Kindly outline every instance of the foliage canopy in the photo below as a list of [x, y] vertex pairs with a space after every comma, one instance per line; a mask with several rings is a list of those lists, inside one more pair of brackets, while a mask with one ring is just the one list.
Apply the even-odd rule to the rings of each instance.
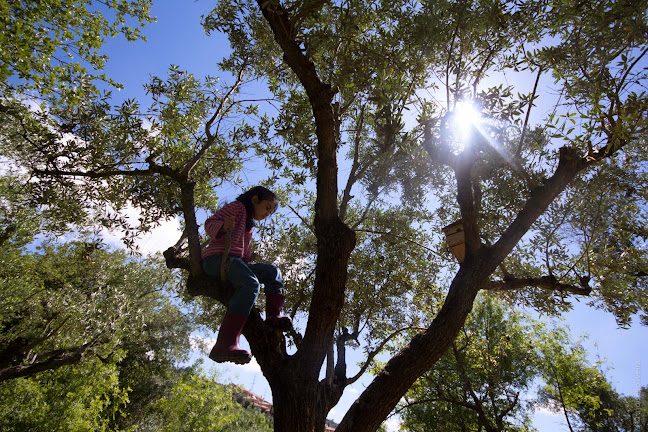
[[[636, 314], [646, 323], [648, 258], [646, 244], [646, 134], [648, 106], [646, 64], [648, 26], [645, 1], [416, 1], [291, 2], [238, 0], [220, 2], [202, 21], [207, 32], [222, 31], [228, 35], [233, 53], [218, 65], [234, 78], [226, 85], [211, 77], [200, 79], [173, 66], [166, 77], [153, 77], [147, 88], [153, 102], [144, 110], [135, 99], [113, 107], [108, 94], [97, 94], [82, 102], [68, 91], [37, 111], [24, 105], [20, 87], [7, 87], [0, 109], [3, 156], [12, 162], [12, 199], [27, 201], [61, 230], [68, 223], [123, 227], [129, 240], [165, 218], [182, 216], [189, 246], [180, 242], [168, 250], [166, 265], [190, 271], [188, 290], [227, 303], [228, 290], [201, 276], [197, 210], [213, 210], [217, 197], [213, 188], [235, 178], [241, 166], [260, 157], [269, 169], [261, 177], [281, 194], [288, 210], [272, 228], [262, 229], [264, 258], [274, 258], [287, 268], [288, 306], [307, 320], [302, 339], [293, 334], [297, 351], [288, 355], [285, 338], [266, 327], [255, 309], [244, 332], [273, 390], [276, 430], [311, 430], [320, 426], [347, 386], [366, 370], [379, 350], [416, 328], [420, 330], [376, 377], [343, 419], [338, 430], [375, 430], [414, 381], [437, 362], [456, 339], [480, 289], [497, 292], [508, 301], [554, 315], [568, 309], [573, 296], [589, 296], [589, 304], [612, 312], [621, 325], [628, 325]], [[41, 81], [43, 98], [53, 86], [44, 77], [50, 73], [59, 89], [76, 82], [76, 76], [45, 68], [20, 49], [0, 60], [6, 65], [17, 56], [31, 62], [23, 89]], [[443, 226], [461, 218], [465, 236], [466, 260], [458, 267], [439, 232]], [[146, 21], [133, 4], [114, 2], [116, 22], [88, 21], [97, 36], [120, 29], [125, 15]], [[355, 376], [348, 376], [344, 346], [356, 342], [365, 346], [369, 359]], [[474, 103], [482, 119], [457, 129], [453, 119], [461, 102]], [[242, 98], [243, 83], [263, 78], [269, 94], [259, 97], [270, 106]], [[5, 201], [5, 233], [18, 215], [14, 201]], [[119, 212], [130, 206], [142, 211], [138, 223], [132, 224]], [[96, 46], [81, 37], [88, 50], [81, 53], [100, 66], [101, 59], [92, 57]], [[60, 32], [52, 49], [66, 49], [69, 36]], [[17, 71], [4, 65], [5, 83]], [[327, 360], [326, 379], [319, 381], [319, 370]], [[552, 87], [559, 94], [547, 105]], [[204, 302], [209, 317], [214, 303]], [[39, 29], [40, 15], [30, 23]], [[122, 27], [128, 38], [137, 35]]]

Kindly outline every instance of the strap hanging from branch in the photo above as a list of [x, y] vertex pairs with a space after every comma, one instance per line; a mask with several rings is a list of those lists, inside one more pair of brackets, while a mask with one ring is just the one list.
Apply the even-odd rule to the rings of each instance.
[[225, 233], [226, 237], [226, 244], [221, 258], [221, 262], [220, 271], [221, 279], [223, 282], [227, 280], [227, 272], [226, 265], [228, 258], [231, 246], [231, 230], [227, 230]]

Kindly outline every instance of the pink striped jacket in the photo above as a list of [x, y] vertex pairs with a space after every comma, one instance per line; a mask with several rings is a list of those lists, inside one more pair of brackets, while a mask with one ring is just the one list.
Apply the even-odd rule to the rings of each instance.
[[235, 217], [235, 222], [233, 230], [231, 234], [231, 246], [229, 254], [242, 258], [244, 261], [249, 262], [252, 254], [252, 229], [246, 232], [245, 228], [247, 215], [244, 204], [239, 201], [234, 201], [224, 206], [215, 214], [206, 220], [205, 225], [205, 229], [211, 240], [208, 245], [202, 252], [202, 258], [216, 254], [221, 254], [225, 251], [226, 239], [225, 232], [221, 229], [226, 218], [233, 216]]

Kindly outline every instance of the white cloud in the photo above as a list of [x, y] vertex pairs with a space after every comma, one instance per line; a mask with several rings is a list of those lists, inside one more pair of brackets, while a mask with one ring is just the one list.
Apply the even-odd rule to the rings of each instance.
[[546, 407], [541, 405], [535, 404], [533, 408], [533, 411], [537, 414], [541, 414], [549, 416], [557, 417], [561, 417], [562, 419], [563, 414], [559, 411], [557, 411], [551, 410]]
[[[162, 220], [159, 225], [149, 232], [138, 236], [135, 243], [142, 254], [148, 256], [162, 252], [175, 244], [183, 233], [180, 227], [179, 219]], [[106, 242], [116, 247], [123, 247], [122, 239], [124, 232], [117, 230], [111, 230], [103, 229], [101, 233]], [[141, 213], [142, 212], [137, 208], [130, 205], [127, 207], [117, 212], [124, 217], [132, 224], [136, 226]]]
[[168, 220], [162, 221], [160, 225], [151, 231], [151, 232], [141, 236], [136, 243], [143, 254], [148, 255], [162, 252], [175, 244], [181, 236], [182, 232], [178, 219]]
[[30, 111], [38, 113], [42, 113], [46, 110], [43, 109], [44, 102], [33, 98], [23, 98], [21, 101], [23, 105], [25, 105]]
[[400, 431], [400, 427], [402, 423], [402, 419], [401, 418], [396, 416], [393, 416], [390, 418], [384, 423], [388, 432], [395, 432]]
[[190, 346], [192, 351], [200, 352], [201, 353], [207, 355], [211, 349], [211, 347], [215, 344], [216, 340], [215, 338], [206, 338], [199, 335], [191, 335], [189, 339], [190, 339]]
[[235, 372], [242, 373], [261, 373], [261, 369], [258, 363], [257, 362], [255, 357], [253, 357], [251, 361], [248, 363], [243, 365], [231, 364], [231, 366]]

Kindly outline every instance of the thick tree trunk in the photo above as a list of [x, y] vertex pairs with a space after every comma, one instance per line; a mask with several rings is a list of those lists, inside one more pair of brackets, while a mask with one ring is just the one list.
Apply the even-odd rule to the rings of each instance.
[[195, 186], [195, 182], [186, 181], [181, 182], [181, 196], [183, 212], [184, 216], [189, 247], [189, 254], [191, 274], [197, 276], [202, 274], [202, 267], [201, 250], [198, 226], [195, 214], [194, 192]]
[[282, 383], [272, 383], [271, 386], [273, 398], [274, 422], [274, 432], [292, 432], [301, 431], [308, 432], [323, 431], [323, 425], [318, 425], [316, 421], [318, 416], [314, 401], [317, 400], [317, 383], [313, 383], [312, 380], [305, 380], [297, 376], [290, 377], [283, 374], [285, 378]]
[[[314, 65], [306, 56], [295, 39], [293, 24], [288, 12], [280, 3], [257, 0], [260, 9], [272, 29], [277, 42], [284, 52], [284, 59], [304, 87], [314, 114], [317, 135], [317, 198], [315, 204], [315, 236], [317, 237], [317, 263], [310, 312], [302, 344], [294, 357], [295, 372], [305, 379], [299, 384], [304, 387], [318, 389], [319, 372], [333, 337], [338, 318], [344, 303], [348, 261], [355, 245], [355, 233], [346, 226], [338, 216], [337, 199], [337, 121], [332, 103], [335, 90], [328, 84], [320, 80]], [[320, 386], [319, 389], [303, 396], [311, 398], [297, 402], [299, 390], [288, 398], [291, 403], [308, 404], [320, 410], [317, 417], [323, 419], [330, 407], [323, 396], [327, 391]], [[279, 425], [285, 420], [277, 419]], [[274, 393], [274, 384], [270, 383]]]

